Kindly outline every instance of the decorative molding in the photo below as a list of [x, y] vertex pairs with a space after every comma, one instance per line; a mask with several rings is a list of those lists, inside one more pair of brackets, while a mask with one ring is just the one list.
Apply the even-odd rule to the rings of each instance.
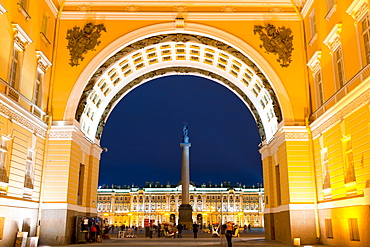
[[19, 3], [17, 3], [18, 9], [23, 15], [25, 17], [26, 21], [30, 20], [31, 18], [31, 17], [28, 13], [26, 9]]
[[78, 5], [76, 9], [78, 10], [76, 11], [88, 12], [86, 11], [91, 11], [91, 7], [93, 6], [86, 4], [82, 4], [84, 5]]
[[22, 51], [24, 51], [27, 45], [28, 45], [33, 42], [32, 40], [20, 26], [19, 24], [13, 23], [12, 26], [14, 34], [14, 42], [18, 49]]
[[[243, 13], [227, 12], [216, 13], [194, 12], [186, 12], [186, 19], [195, 21], [216, 20], [220, 21], [224, 20], [235, 21], [264, 21], [269, 20], [292, 21], [297, 21], [299, 20], [298, 16], [294, 13], [274, 12], [265, 13], [261, 12], [256, 13], [254, 12]], [[172, 21], [177, 16], [176, 12], [89, 12], [94, 14], [95, 20], [152, 20]], [[86, 13], [79, 11], [64, 11], [61, 15], [61, 20], [86, 20]]]
[[57, 7], [54, 5], [53, 0], [45, 0], [45, 1], [49, 7], [55, 18], [56, 16], [57, 18], [58, 11]]
[[334, 3], [334, 4], [329, 11], [325, 17], [326, 20], [329, 21], [332, 15], [336, 12], [337, 8], [337, 3]]
[[125, 12], [138, 12], [139, 11], [139, 7], [133, 4], [131, 5], [125, 6]]
[[283, 12], [283, 9], [277, 6], [271, 6], [270, 8], [270, 12], [276, 13]]
[[307, 65], [310, 69], [312, 72], [312, 74], [316, 74], [317, 72], [321, 67], [321, 51], [316, 51], [307, 64]]
[[312, 123], [310, 124], [312, 132], [313, 138], [316, 138], [326, 131], [334, 125], [342, 120], [347, 116], [352, 113], [357, 109], [365, 104], [369, 104], [370, 100], [370, 78], [366, 79], [368, 80], [362, 82], [359, 86], [341, 99], [335, 106], [331, 108], [321, 116]]
[[307, 18], [306, 17], [314, 2], [314, 0], [307, 0], [302, 9], [301, 12], [303, 18]]
[[181, 13], [179, 13], [175, 20], [175, 29], [179, 30], [183, 30], [185, 25], [185, 21]]
[[[142, 40], [142, 36], [149, 37], [173, 33], [174, 25], [173, 18], [171, 22], [156, 24], [145, 27], [135, 30], [116, 39], [100, 51], [83, 70], [77, 80], [72, 90], [71, 96], [68, 100], [63, 119], [69, 121], [75, 121], [76, 111], [78, 111], [79, 101], [81, 97], [85, 97], [83, 92], [85, 87], [94, 82], [90, 80], [95, 74], [97, 69], [101, 76], [104, 71], [98, 68], [107, 61], [107, 65], [119, 61], [114, 58], [117, 51], [133, 44], [137, 41]], [[193, 34], [203, 36], [224, 44], [239, 51], [243, 55], [258, 64], [259, 74], [264, 75], [267, 81], [274, 82], [272, 86], [274, 90], [278, 93], [279, 99], [279, 104], [282, 108], [285, 117], [279, 125], [284, 125], [284, 122], [294, 122], [293, 112], [289, 96], [283, 86], [282, 81], [270, 65], [260, 53], [243, 40], [231, 34], [219, 29], [209, 26], [190, 22], [186, 24], [185, 30], [180, 32], [174, 32], [177, 34]]]
[[318, 36], [317, 31], [312, 37], [309, 42], [310, 43], [308, 43], [311, 47], [317, 39]]
[[[87, 83], [75, 113], [75, 120], [80, 121], [84, 111], [89, 94], [99, 78], [103, 74], [115, 63], [127, 55], [137, 50], [142, 49], [148, 46], [170, 41], [186, 43], [189, 42], [196, 42], [202, 44], [211, 46], [224, 51], [233, 55], [256, 73], [259, 77], [264, 86], [270, 93], [270, 97], [273, 102], [272, 106], [277, 123], [282, 121], [282, 115], [279, 103], [273, 89], [268, 80], [255, 63], [238, 50], [220, 41], [199, 35], [183, 34], [176, 34], [158, 35], [139, 40], [119, 50], [96, 69], [94, 74]], [[160, 69], [143, 74], [129, 82], [119, 92], [115, 92], [114, 97], [110, 99], [110, 102], [107, 106], [94, 127], [97, 128], [96, 134], [90, 138], [100, 139], [105, 123], [106, 119], [111, 111], [111, 107], [115, 105], [115, 101], [119, 100], [124, 94], [141, 83], [149, 79], [169, 73], [198, 73], [221, 82], [235, 91], [236, 94], [239, 95], [253, 113], [255, 117], [262, 140], [265, 140], [266, 134], [263, 128], [261, 118], [257, 109], [245, 93], [238, 87], [234, 85], [231, 81], [220, 75], [211, 72], [196, 68], [182, 67], [169, 67], [165, 69]], [[269, 132], [268, 142], [273, 135]]]
[[64, 127], [56, 126], [52, 126], [49, 135], [49, 140], [73, 140], [73, 138], [74, 126], [62, 126]]
[[2, 5], [0, 2], [0, 14], [6, 14], [4, 13], [8, 12]]
[[43, 51], [36, 51], [36, 55], [37, 59], [38, 69], [39, 67], [44, 74], [46, 71], [52, 64], [49, 60], [42, 52]]
[[345, 11], [356, 21], [354, 22], [359, 22], [365, 15], [369, 13], [369, 1], [367, 0], [354, 0], [347, 10]]
[[184, 12], [188, 12], [188, 7], [184, 5], [179, 5], [181, 6], [174, 6], [173, 10], [174, 12], [178, 12], [182, 13]]
[[231, 13], [236, 11], [236, 7], [232, 6], [223, 6], [221, 9], [222, 13], [223, 12]]
[[305, 126], [283, 126], [280, 131], [284, 136], [285, 141], [307, 141], [309, 140], [308, 133]]
[[[193, 6], [193, 5], [197, 6], [201, 5], [212, 6], [216, 6], [222, 4], [224, 5], [228, 3], [237, 4], [243, 6], [257, 6], [276, 5], [288, 7], [292, 6], [290, 0], [217, 0], [219, 1], [211, 0], [201, 0], [203, 1], [195, 0], [185, 0], [184, 2], [188, 4]], [[178, 4], [179, 1], [171, 0], [122, 0], [79, 0], [66, 0], [66, 6], [72, 6], [79, 5], [83, 4], [87, 2], [92, 2], [98, 6], [120, 6], [130, 4], [142, 4], [155, 6], [156, 5], [169, 5]], [[59, 0], [59, 4], [60, 2], [63, 0]], [[301, 2], [304, 0], [300, 0]]]
[[333, 28], [323, 42], [332, 52], [336, 50], [340, 45], [341, 41], [341, 37], [340, 37], [342, 29], [342, 24], [335, 24]]
[[[91, 155], [100, 160], [100, 156], [102, 151], [102, 149], [99, 145], [91, 143], [84, 135], [83, 133], [77, 126], [73, 125], [63, 125], [65, 124], [69, 124], [63, 121], [55, 121], [57, 122], [53, 122], [53, 125], [49, 134], [49, 140], [61, 140], [65, 141], [66, 140], [75, 142], [80, 148], [82, 152], [86, 154]], [[81, 162], [83, 162], [82, 159]]]
[[1, 94], [0, 95], [0, 114], [12, 121], [29, 130], [30, 132], [35, 133], [40, 136], [44, 138], [46, 137], [46, 133], [47, 125], [27, 111], [23, 109], [19, 106], [14, 104], [13, 101], [10, 100], [6, 97]]

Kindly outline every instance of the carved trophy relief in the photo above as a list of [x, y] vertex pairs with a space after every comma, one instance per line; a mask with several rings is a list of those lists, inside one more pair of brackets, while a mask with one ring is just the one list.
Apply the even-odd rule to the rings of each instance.
[[260, 36], [260, 40], [263, 42], [260, 48], [265, 48], [265, 51], [267, 54], [272, 53], [279, 56], [277, 60], [283, 68], [288, 67], [291, 62], [292, 51], [294, 50], [293, 45], [293, 37], [291, 29], [283, 26], [281, 27], [276, 27], [270, 23], [265, 26], [257, 25], [254, 26], [254, 34], [258, 33]]
[[69, 50], [71, 58], [70, 59], [71, 62], [69, 63], [72, 67], [79, 65], [79, 60], [84, 61], [84, 55], [89, 51], [95, 51], [95, 47], [99, 45], [102, 42], [98, 40], [101, 35], [101, 31], [106, 31], [104, 24], [100, 24], [96, 25], [92, 23], [88, 23], [82, 28], [76, 26], [71, 29], [67, 30], [67, 34], [66, 38], [68, 41], [67, 49]]

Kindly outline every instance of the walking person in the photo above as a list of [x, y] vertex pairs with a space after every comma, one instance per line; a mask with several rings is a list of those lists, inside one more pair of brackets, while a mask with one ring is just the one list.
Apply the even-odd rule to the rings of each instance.
[[226, 236], [228, 247], [232, 247], [232, 243], [233, 229], [233, 224], [231, 222], [227, 222], [226, 229], [226, 234], [225, 234]]
[[183, 227], [181, 223], [179, 223], [178, 227], [177, 225], [178, 234], [178, 238], [182, 238], [182, 233]]
[[193, 226], [193, 230], [194, 238], [197, 238], [198, 229], [198, 225], [194, 222]]
[[172, 225], [172, 229], [174, 236], [173, 234], [173, 238], [176, 238], [178, 229], [178, 227], [175, 222], [173, 226]]

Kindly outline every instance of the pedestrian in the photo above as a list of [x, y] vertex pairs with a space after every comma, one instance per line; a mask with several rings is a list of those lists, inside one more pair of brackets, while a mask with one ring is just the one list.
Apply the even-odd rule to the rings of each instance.
[[194, 238], [197, 238], [198, 229], [198, 225], [194, 222], [193, 226], [193, 230]]
[[178, 238], [182, 238], [182, 234], [183, 226], [181, 223], [177, 226], [178, 234]]
[[177, 234], [178, 227], [175, 222], [173, 226], [172, 225], [172, 229], [174, 236], [173, 234], [173, 238], [176, 238]]
[[164, 238], [165, 234], [165, 224], [162, 223], [161, 227], [160, 232], [161, 237]]
[[97, 233], [97, 228], [95, 224], [91, 226], [90, 233], [90, 242], [94, 242], [96, 241]]
[[247, 231], [247, 225], [245, 223], [244, 228], [244, 233], [248, 232]]
[[225, 234], [226, 236], [228, 247], [232, 247], [232, 243], [233, 229], [233, 224], [231, 222], [227, 222], [226, 227], [226, 234]]
[[160, 234], [161, 230], [161, 225], [158, 221], [157, 234], [158, 234], [158, 238], [161, 237], [161, 232]]
[[251, 225], [249, 223], [248, 225], [248, 229], [250, 232], [251, 228]]

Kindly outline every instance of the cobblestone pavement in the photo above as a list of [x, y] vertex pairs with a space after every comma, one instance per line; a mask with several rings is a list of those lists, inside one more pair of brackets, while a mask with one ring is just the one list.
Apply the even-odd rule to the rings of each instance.
[[[198, 238], [194, 239], [192, 231], [184, 231], [183, 238], [158, 238], [157, 234], [153, 234], [153, 238], [146, 238], [143, 231], [136, 232], [136, 238], [118, 238], [118, 231], [109, 234], [112, 239], [107, 239], [100, 243], [71, 244], [67, 246], [81, 246], [102, 247], [106, 246], [111, 247], [119, 246], [134, 247], [140, 246], [161, 247], [186, 247], [190, 246], [209, 247], [227, 247], [226, 239], [224, 237], [212, 238], [211, 233], [199, 233]], [[277, 241], [265, 240], [264, 237], [263, 229], [253, 229], [247, 233], [241, 232], [241, 233], [239, 238], [233, 237], [233, 247], [241, 246], [268, 247], [295, 247], [292, 245], [283, 244]], [[329, 247], [322, 245], [301, 245], [301, 247], [305, 246], [320, 247]], [[40, 245], [40, 247], [49, 247], [45, 245]]]

